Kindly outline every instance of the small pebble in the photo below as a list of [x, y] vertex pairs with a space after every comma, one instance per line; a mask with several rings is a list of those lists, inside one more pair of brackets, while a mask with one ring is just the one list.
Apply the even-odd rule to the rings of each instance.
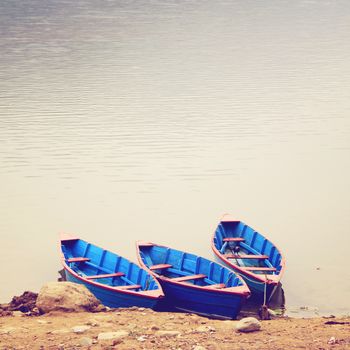
[[328, 340], [328, 344], [333, 345], [337, 343], [337, 341], [335, 337], [334, 336], [332, 337]]
[[143, 335], [139, 337], [138, 336], [137, 341], [142, 342], [146, 341], [147, 340], [147, 336]]
[[76, 326], [72, 328], [72, 331], [75, 333], [83, 333], [91, 328], [90, 326], [86, 325], [82, 325], [80, 326]]

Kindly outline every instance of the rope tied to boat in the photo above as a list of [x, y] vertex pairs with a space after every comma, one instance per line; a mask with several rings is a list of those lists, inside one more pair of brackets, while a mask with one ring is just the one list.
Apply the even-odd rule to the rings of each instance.
[[267, 284], [268, 278], [267, 280], [267, 275], [265, 275], [266, 281], [265, 279], [264, 286], [264, 301], [263, 306], [266, 306], [266, 302], [267, 288]]
[[[253, 280], [249, 278], [245, 275], [244, 276], [240, 273], [236, 272], [236, 274], [245, 279], [253, 283], [260, 285], [264, 285], [264, 289], [263, 302], [264, 300], [262, 307], [268, 307], [266, 306], [267, 292], [267, 286], [269, 279], [268, 280], [268, 276], [266, 273], [264, 274], [265, 280], [264, 282], [259, 282], [255, 280]], [[240, 246], [239, 242], [235, 242], [235, 243], [232, 247], [230, 243], [228, 245], [228, 249], [230, 250], [233, 255], [235, 255], [239, 252], [241, 247]], [[270, 293], [270, 296], [268, 302], [270, 301], [275, 291], [276, 291], [277, 285], [273, 288], [271, 295]], [[239, 259], [236, 255], [234, 259], [235, 259], [237, 266], [241, 267], [240, 262], [239, 264]], [[228, 282], [232, 277], [233, 276], [230, 276], [227, 281]]]

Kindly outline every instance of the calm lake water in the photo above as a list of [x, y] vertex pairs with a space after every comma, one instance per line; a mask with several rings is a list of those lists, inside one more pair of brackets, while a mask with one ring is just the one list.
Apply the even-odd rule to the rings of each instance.
[[210, 237], [223, 213], [230, 213], [258, 230], [279, 246], [286, 256], [287, 270], [283, 280], [289, 312], [305, 306], [322, 314], [342, 314], [350, 312], [350, 280], [349, 257], [350, 235], [350, 1], [311, 0], [279, 1], [215, 0], [139, 1], [131, 0], [24, 1], [2, 0], [0, 4], [0, 214], [1, 274], [0, 303], [25, 290], [37, 291], [44, 282], [56, 279], [59, 268], [58, 235], [61, 231], [76, 233], [85, 239], [135, 260], [135, 240], [149, 240], [192, 252], [211, 258]]

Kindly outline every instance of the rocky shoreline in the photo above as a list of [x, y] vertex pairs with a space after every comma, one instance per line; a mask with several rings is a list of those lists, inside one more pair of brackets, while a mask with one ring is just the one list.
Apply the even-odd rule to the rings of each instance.
[[13, 298], [12, 302], [0, 306], [0, 350], [48, 349], [57, 350], [90, 349], [153, 349], [194, 350], [283, 349], [350, 349], [350, 317], [322, 317], [309, 319], [281, 317], [263, 321], [250, 317], [239, 320], [214, 320], [192, 314], [169, 312], [157, 312], [150, 309], [134, 307], [130, 308], [108, 309], [95, 302], [89, 294], [79, 299], [73, 290], [65, 290], [63, 295], [51, 295], [39, 298], [36, 293], [26, 292], [22, 296]]

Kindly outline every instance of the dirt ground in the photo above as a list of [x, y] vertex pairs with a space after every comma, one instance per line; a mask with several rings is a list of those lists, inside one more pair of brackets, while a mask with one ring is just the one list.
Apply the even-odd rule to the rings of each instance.
[[[191, 314], [156, 312], [149, 309], [137, 308], [119, 309], [107, 312], [91, 313], [51, 313], [40, 316], [24, 316], [18, 310], [11, 316], [0, 317], [0, 350], [11, 349], [55, 349], [59, 350], [74, 349], [170, 349], [182, 350], [257, 349], [261, 350], [266, 349], [274, 350], [281, 349], [350, 349], [350, 317], [300, 319], [294, 318], [282, 318], [265, 321], [261, 321], [262, 326], [260, 331], [248, 333], [239, 333], [235, 331], [235, 324], [239, 321], [229, 321], [213, 320]], [[109, 340], [101, 340], [101, 334], [106, 332], [119, 332], [117, 338]], [[161, 331], [171, 331], [168, 334]]]

